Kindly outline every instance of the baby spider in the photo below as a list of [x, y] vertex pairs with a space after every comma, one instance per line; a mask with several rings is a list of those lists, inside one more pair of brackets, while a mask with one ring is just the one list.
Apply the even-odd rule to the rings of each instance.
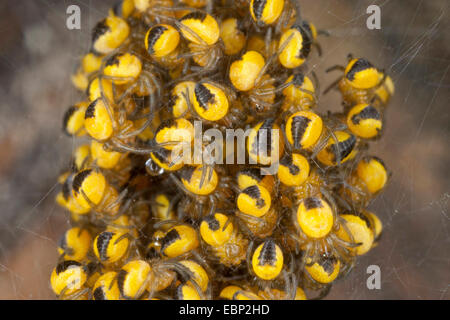
[[275, 103], [276, 94], [290, 86], [291, 82], [287, 82], [277, 87], [274, 84], [277, 80], [267, 72], [277, 57], [286, 47], [294, 36], [292, 33], [280, 45], [277, 52], [271, 55], [266, 61], [262, 54], [256, 51], [248, 50], [239, 58], [232, 63], [229, 68], [228, 76], [232, 84], [240, 93], [240, 97], [244, 106], [251, 114], [259, 117], [272, 114], [277, 110], [278, 103]]
[[70, 136], [74, 136], [79, 137], [86, 135], [86, 131], [84, 127], [84, 115], [89, 104], [89, 103], [84, 101], [75, 104], [67, 109], [64, 115], [63, 120], [63, 129], [66, 134]]
[[238, 267], [246, 258], [246, 254], [248, 245], [248, 241], [239, 230], [239, 229], [229, 216], [217, 212], [210, 216], [207, 216], [203, 218], [199, 229], [202, 240], [207, 244], [206, 249], [220, 263], [227, 267]]
[[295, 299], [297, 288], [297, 278], [294, 271], [295, 266], [293, 257], [291, 254], [287, 264], [285, 260], [284, 254], [281, 248], [273, 239], [270, 238], [259, 244], [253, 252], [254, 243], [252, 241], [248, 247], [247, 262], [250, 274], [254, 276], [253, 282], [263, 291], [270, 291], [281, 286], [286, 295], [286, 299], [291, 300]]
[[[309, 159], [315, 163], [322, 170], [326, 170], [329, 168], [339, 167], [346, 162], [354, 158], [357, 153], [357, 138], [352, 134], [345, 131], [346, 126], [340, 123], [334, 124], [327, 119], [327, 126], [320, 116], [309, 110], [297, 112], [289, 116], [286, 121], [282, 124], [283, 133], [287, 142], [286, 146], [289, 152], [297, 151], [309, 153]], [[325, 168], [320, 167], [321, 163]], [[320, 163], [316, 163], [316, 158]]]
[[83, 229], [79, 227], [74, 227], [67, 230], [64, 234], [60, 239], [58, 247], [58, 252], [60, 256], [59, 260], [72, 260], [82, 262], [85, 260], [92, 245], [92, 238], [90, 233], [87, 229]]
[[92, 210], [96, 218], [111, 221], [116, 219], [124, 213], [130, 206], [134, 199], [134, 198], [125, 199], [129, 190], [125, 189], [119, 194], [115, 187], [108, 183], [104, 175], [100, 171], [89, 168], [80, 171], [75, 175], [72, 181], [72, 195], [79, 206], [87, 210]]
[[371, 200], [385, 188], [391, 174], [382, 160], [374, 156], [365, 156], [357, 162], [356, 167], [353, 168], [348, 176], [343, 178], [343, 181], [340, 182], [339, 191], [342, 202], [341, 204], [348, 210], [364, 208], [369, 204]]
[[298, 13], [294, 11], [298, 8], [290, 2], [292, 1], [278, 0], [251, 0], [249, 6], [249, 11], [251, 19], [256, 30], [258, 31], [263, 28], [268, 29], [272, 32], [272, 28], [275, 34], [278, 34], [287, 27]]
[[[219, 25], [216, 19], [208, 13], [204, 11], [196, 9], [184, 7], [160, 8], [160, 10], [168, 10], [177, 13], [185, 14], [179, 19], [171, 18], [167, 18], [169, 22], [178, 28], [185, 39], [190, 43], [187, 44], [189, 51], [178, 55], [177, 59], [182, 59], [191, 58], [199, 66], [190, 66], [191, 74], [187, 75], [183, 72], [183, 78], [184, 80], [216, 71], [220, 64], [219, 63], [223, 55], [223, 45], [220, 39], [220, 30]], [[160, 17], [159, 13], [154, 13], [155, 17]]]
[[59, 299], [68, 300], [75, 300], [83, 297], [90, 290], [85, 286], [88, 276], [88, 271], [85, 265], [80, 262], [69, 260], [63, 260], [53, 270], [50, 280], [51, 287]]
[[317, 31], [316, 27], [311, 23], [303, 20], [301, 16], [301, 11], [299, 1], [293, 1], [293, 5], [295, 8], [295, 20], [288, 29], [284, 30], [280, 38], [280, 46], [290, 35], [294, 35], [287, 46], [279, 53], [279, 61], [285, 68], [292, 69], [301, 66], [309, 55], [312, 47], [313, 46], [317, 48], [320, 57], [322, 53], [321, 47], [317, 41], [318, 34], [322, 34], [329, 35], [326, 31], [321, 30]]
[[283, 86], [276, 89], [274, 85], [275, 79], [268, 74], [265, 74], [270, 62], [266, 63], [264, 57], [259, 53], [255, 51], [246, 51], [241, 57], [233, 62], [229, 69], [229, 78], [235, 89], [239, 91], [244, 106], [251, 114], [261, 116], [261, 113], [266, 114], [271, 114], [274, 110], [274, 106], [276, 93], [284, 88]]
[[[296, 229], [286, 233], [285, 239], [293, 240], [295, 252], [302, 252], [302, 256], [299, 267], [299, 271], [306, 267], [306, 270], [315, 264], [320, 265], [322, 254], [335, 257], [336, 264], [336, 268], [339, 268], [340, 260], [349, 266], [353, 266], [354, 258], [349, 248], [353, 248], [361, 245], [355, 242], [353, 236], [349, 233], [346, 225], [346, 221], [337, 214], [337, 208], [334, 200], [323, 188], [320, 195], [315, 196], [302, 199], [292, 214], [292, 222]], [[347, 242], [337, 235], [340, 229], [344, 229], [350, 236]], [[327, 283], [335, 279], [340, 270], [338, 270], [334, 276]]]
[[120, 300], [120, 293], [118, 285], [116, 280], [117, 278], [117, 272], [111, 271], [103, 274], [98, 278], [94, 285], [92, 289], [92, 298], [95, 300]]
[[177, 29], [168, 24], [158, 24], [151, 27], [147, 32], [145, 38], [145, 48], [148, 53], [157, 63], [170, 70], [174, 70], [186, 61], [180, 57], [181, 50], [180, 39], [180, 35]]
[[[150, 300], [155, 293], [163, 290], [169, 286], [173, 281], [175, 275], [174, 270], [181, 274], [188, 276], [193, 274], [190, 270], [182, 264], [175, 260], [154, 259], [150, 261], [136, 259], [128, 262], [118, 271], [116, 279], [121, 298], [129, 300], [132, 299], [138, 299], [146, 295]], [[199, 287], [196, 281], [192, 281], [190, 285]]]
[[232, 203], [228, 198], [233, 195], [231, 184], [231, 178], [210, 166], [204, 165], [188, 166], [181, 170], [180, 179], [173, 174], [169, 175], [175, 183], [186, 195], [178, 205], [178, 216], [181, 217], [187, 216], [195, 220], [200, 219], [204, 216], [208, 216], [213, 214], [220, 203], [226, 208], [232, 207]]
[[373, 103], [374, 102], [384, 107], [394, 91], [394, 86], [392, 80], [384, 71], [380, 71], [375, 67], [365, 58], [354, 58], [350, 53], [348, 56], [348, 63], [346, 67], [338, 65], [328, 68], [326, 72], [337, 70], [344, 72], [343, 77], [336, 80], [323, 92], [325, 94], [337, 86], [342, 95], [344, 105], [348, 107], [356, 104], [369, 103]]
[[312, 72], [313, 77], [313, 81], [307, 76], [302, 73], [296, 73], [289, 76], [285, 83], [289, 84], [282, 92], [284, 99], [281, 109], [284, 113], [288, 114], [292, 114], [299, 111], [306, 110], [313, 108], [317, 105], [318, 99], [316, 92], [320, 91], [318, 90], [318, 81], [316, 76], [314, 72]]

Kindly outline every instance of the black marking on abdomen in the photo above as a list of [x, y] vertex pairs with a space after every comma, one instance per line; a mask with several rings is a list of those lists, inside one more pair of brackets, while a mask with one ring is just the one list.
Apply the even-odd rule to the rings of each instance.
[[149, 54], [153, 54], [154, 52], [154, 46], [157, 41], [161, 36], [164, 32], [168, 30], [166, 27], [160, 25], [153, 28], [152, 28], [147, 38], [148, 44], [148, 50]]
[[308, 197], [310, 198], [306, 198], [304, 201], [305, 208], [308, 210], [310, 210], [318, 208], [322, 208], [323, 206], [321, 199], [314, 197]]
[[248, 187], [242, 191], [245, 195], [246, 194], [256, 201], [256, 205], [259, 209], [260, 208], [264, 207], [265, 203], [265, 200], [261, 197], [261, 193], [259, 187], [255, 185]]
[[329, 277], [334, 271], [336, 266], [337, 260], [335, 257], [331, 256], [327, 256], [323, 257], [323, 256], [319, 259], [318, 263], [328, 275]]
[[215, 231], [219, 230], [220, 226], [220, 222], [212, 215], [213, 216], [208, 216], [204, 218], [204, 221], [207, 223], [210, 230]]
[[197, 168], [190, 166], [186, 166], [188, 167], [183, 168], [180, 175], [182, 179], [186, 180], [184, 181], [190, 182], [191, 179], [193, 174], [196, 169]]
[[171, 229], [161, 240], [161, 248], [160, 250], [165, 256], [164, 252], [166, 248], [177, 240], [181, 238], [177, 230], [175, 229]]
[[372, 160], [375, 160], [381, 164], [385, 170], [387, 170], [384, 161], [380, 158], [376, 156], [367, 156], [363, 158], [363, 162], [364, 160], [367, 164], [368, 163]]
[[103, 288], [101, 285], [100, 287], [96, 288], [93, 293], [93, 296], [95, 300], [106, 300], [106, 299]]
[[155, 136], [158, 135], [159, 132], [166, 128], [170, 129], [171, 128], [177, 128], [177, 121], [176, 123], [175, 119], [171, 118], [171, 119], [164, 120], [159, 126], [155, 133]]
[[195, 96], [201, 108], [202, 108], [207, 111], [208, 107], [208, 103], [214, 103], [214, 97], [215, 97], [207, 87], [206, 87], [201, 83], [197, 83], [194, 90]]
[[63, 129], [66, 134], [70, 136], [72, 135], [68, 132], [67, 127], [68, 123], [70, 119], [77, 109], [77, 107], [75, 106], [71, 106], [65, 113], [63, 119]]
[[65, 200], [68, 201], [70, 196], [71, 189], [70, 182], [71, 184], [71, 179], [67, 178], [62, 186], [62, 194]]
[[308, 24], [303, 22], [302, 26], [297, 25], [293, 27], [299, 31], [302, 37], [302, 46], [299, 52], [298, 53], [298, 58], [302, 59], [306, 59], [310, 53], [312, 45], [312, 32]]
[[99, 98], [95, 100], [88, 106], [88, 107], [85, 112], [85, 119], [92, 118], [96, 117], [95, 116], [95, 112], [96, 106], [100, 98]]
[[373, 68], [373, 66], [368, 60], [364, 58], [361, 58], [356, 61], [348, 72], [346, 76], [350, 81], [353, 81], [356, 73], [367, 69]]
[[[275, 119], [268, 119], [263, 122], [256, 135], [255, 140], [252, 145], [252, 149], [253, 153], [257, 155], [261, 155], [265, 154], [269, 157], [271, 156], [272, 148], [274, 141], [273, 142], [272, 132], [273, 126]], [[266, 150], [262, 149], [266, 148]]]
[[117, 281], [119, 289], [120, 292], [122, 297], [126, 299], [130, 299], [130, 297], [126, 296], [124, 293], [124, 285], [125, 279], [128, 274], [129, 273], [125, 270], [121, 269], [118, 274], [117, 277]]
[[260, 20], [262, 16], [264, 8], [265, 8], [267, 1], [268, 0], [254, 0], [253, 5], [253, 11], [255, 16], [257, 20]]
[[153, 246], [149, 248], [146, 253], [146, 258], [149, 260], [151, 260], [159, 257], [159, 253], [158, 252], [154, 246]]
[[357, 217], [358, 217], [365, 222], [366, 226], [370, 229], [372, 229], [372, 224], [370, 220], [365, 214], [358, 212], [354, 211], [354, 212], [345, 213], [348, 214], [353, 215]]
[[310, 119], [302, 116], [294, 116], [292, 120], [291, 128], [291, 132], [294, 144], [294, 148], [297, 149], [301, 148], [301, 141], [309, 124], [311, 121]]
[[123, 54], [119, 53], [116, 53], [107, 59], [105, 63], [105, 67], [110, 66], [116, 65], [118, 66], [120, 62], [119, 58], [117, 58]]
[[351, 120], [355, 125], [359, 124], [360, 121], [366, 119], [374, 119], [378, 120], [382, 117], [381, 116], [377, 109], [371, 105], [368, 105], [357, 114], [353, 115], [351, 119]]
[[110, 29], [106, 24], [106, 18], [97, 23], [92, 32], [92, 43], [96, 43], [94, 42], [101, 36], [110, 30]]
[[301, 171], [300, 168], [293, 163], [293, 159], [291, 154], [287, 154], [280, 160], [280, 164], [288, 168], [291, 175], [297, 176], [300, 171]]
[[74, 177], [72, 185], [73, 190], [77, 193], [79, 193], [81, 186], [86, 177], [92, 172], [92, 169], [87, 169], [80, 172]]
[[152, 152], [153, 156], [157, 159], [162, 163], [168, 163], [168, 161], [169, 153], [172, 151], [162, 148], [160, 148]]
[[76, 261], [70, 260], [65, 260], [57, 265], [56, 270], [56, 274], [58, 275], [63, 272], [64, 272], [68, 269], [73, 266], [82, 266], [82, 264]]
[[261, 266], [269, 265], [274, 266], [276, 261], [276, 247], [275, 243], [271, 240], [267, 240], [269, 241], [264, 242], [263, 246], [258, 257], [258, 264]]
[[251, 177], [259, 182], [260, 181], [264, 178], [263, 177], [261, 174], [261, 170], [262, 169], [253, 167], [254, 168], [248, 168], [244, 169], [238, 173], [238, 177], [242, 175]]
[[295, 86], [300, 87], [303, 85], [305, 76], [304, 75], [303, 73], [298, 73], [293, 76], [292, 82]]
[[347, 139], [338, 143], [338, 144], [335, 143], [329, 146], [329, 150], [333, 155], [333, 162], [337, 162], [337, 158], [341, 161], [347, 157], [353, 150], [356, 144], [356, 137], [353, 135], [349, 135], [351, 136]]
[[205, 12], [201, 11], [195, 11], [190, 13], [189, 13], [181, 18], [180, 21], [182, 21], [190, 19], [199, 20], [202, 22], [204, 21], [207, 16], [207, 15]]
[[115, 233], [109, 232], [103, 232], [98, 236], [97, 243], [97, 248], [100, 258], [101, 261], [104, 261], [108, 259], [107, 253], [107, 249], [110, 241], [114, 234]]

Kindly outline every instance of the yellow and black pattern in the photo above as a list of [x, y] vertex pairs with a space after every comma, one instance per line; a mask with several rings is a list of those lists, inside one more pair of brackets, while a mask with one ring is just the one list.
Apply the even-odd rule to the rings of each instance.
[[[57, 298], [108, 300], [135, 299], [293, 299], [300, 300], [320, 296], [354, 267], [357, 258], [380, 243], [382, 220], [366, 208], [389, 182], [390, 171], [381, 159], [368, 153], [370, 143], [383, 135], [386, 106], [395, 90], [392, 78], [365, 58], [349, 56], [346, 65], [330, 67], [329, 71], [338, 70], [342, 74], [325, 92], [336, 88], [342, 96], [342, 112], [319, 112], [319, 78], [306, 67], [312, 56], [321, 54], [318, 36], [324, 33], [302, 17], [296, 0], [211, 1], [201, 0], [122, 0], [93, 28], [91, 49], [82, 59], [72, 81], [81, 96], [65, 111], [62, 130], [69, 136], [84, 139], [75, 149], [70, 166], [59, 178], [60, 190], [55, 200], [69, 213], [71, 226], [61, 237], [58, 247], [59, 259], [50, 277], [51, 286]], [[208, 138], [197, 139], [198, 122], [202, 134], [212, 128], [225, 136], [229, 129], [248, 131], [242, 142], [244, 164], [224, 163], [231, 150], [217, 147], [212, 158], [195, 158], [195, 150], [209, 150]], [[272, 163], [278, 165], [274, 172], [267, 171]]]

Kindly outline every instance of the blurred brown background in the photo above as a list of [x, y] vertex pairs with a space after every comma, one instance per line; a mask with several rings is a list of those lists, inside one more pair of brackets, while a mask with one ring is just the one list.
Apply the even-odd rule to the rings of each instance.
[[[420, 0], [319, 0], [313, 1], [301, 0], [305, 17], [319, 27], [330, 31], [332, 37], [319, 39], [325, 53], [320, 59], [314, 51], [310, 66], [316, 69], [323, 89], [337, 74], [326, 75], [322, 72], [331, 65], [345, 63], [348, 52], [365, 57], [392, 75], [396, 85], [396, 92], [387, 112], [387, 128], [383, 138], [372, 145], [372, 152], [382, 157], [393, 172], [390, 185], [371, 207], [381, 218], [385, 227], [381, 245], [360, 259], [357, 267], [348, 278], [335, 284], [328, 299], [449, 299], [450, 268], [449, 205], [449, 139], [450, 37], [449, 0], [424, 1]], [[71, 86], [69, 77], [82, 53], [88, 50], [92, 25], [107, 14], [107, 9], [115, 1], [64, 1], [58, 0], [12, 1], [0, 0], [0, 299], [54, 299], [49, 286], [49, 276], [57, 258], [56, 242], [68, 223], [64, 212], [54, 202], [57, 174], [68, 164], [73, 142], [61, 132], [62, 116], [66, 108], [81, 97]], [[373, 264], [381, 266], [382, 290], [368, 290], [366, 286], [366, 267]], [[366, 9], [371, 3], [381, 6], [381, 30], [367, 30], [366, 25]], [[66, 9], [72, 3], [81, 7], [81, 30], [67, 30], [66, 25]], [[339, 94], [334, 92], [320, 99], [321, 110], [339, 108]]]

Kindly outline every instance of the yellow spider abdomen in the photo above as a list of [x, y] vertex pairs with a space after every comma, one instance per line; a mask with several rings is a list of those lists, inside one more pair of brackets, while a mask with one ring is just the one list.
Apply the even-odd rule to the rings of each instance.
[[263, 56], [259, 53], [255, 51], [247, 51], [240, 59], [235, 61], [231, 64], [229, 72], [229, 76], [230, 80], [235, 88], [240, 91], [249, 91], [255, 86], [255, 82], [260, 74], [265, 64], [265, 60]]
[[252, 264], [253, 270], [258, 277], [264, 280], [272, 280], [276, 278], [280, 273], [283, 267], [284, 262], [283, 253], [280, 247], [272, 240], [268, 240], [258, 246], [253, 255], [252, 260]]
[[300, 204], [297, 210], [297, 222], [302, 231], [309, 237], [317, 239], [324, 237], [329, 234], [333, 226], [334, 220], [334, 216], [331, 208], [328, 203], [324, 200], [320, 198], [315, 197], [311, 197], [303, 200]]

